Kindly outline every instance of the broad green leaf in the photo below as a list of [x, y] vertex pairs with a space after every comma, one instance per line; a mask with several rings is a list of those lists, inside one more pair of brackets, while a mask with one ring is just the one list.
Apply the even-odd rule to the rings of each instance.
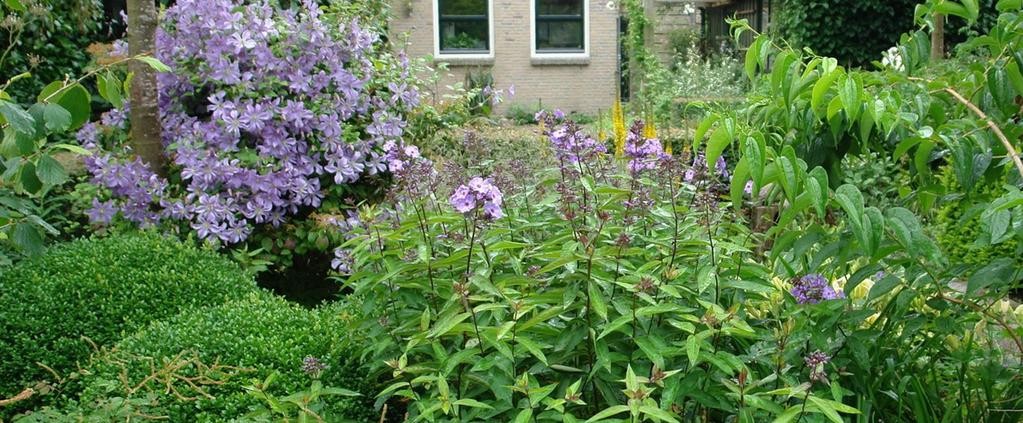
[[9, 123], [14, 130], [21, 134], [31, 136], [35, 136], [35, 119], [19, 106], [9, 101], [0, 100], [0, 115], [5, 119], [6, 123]]
[[153, 57], [149, 56], [141, 56], [136, 59], [145, 63], [158, 72], [162, 73], [166, 73], [171, 72], [171, 68], [159, 60]]
[[41, 182], [47, 185], [53, 186], [62, 184], [67, 180], [68, 174], [63, 165], [49, 155], [42, 155], [36, 163], [36, 174]]
[[72, 121], [72, 116], [68, 111], [58, 104], [50, 103], [44, 105], [43, 113], [46, 128], [53, 132], [57, 133], [62, 132], [70, 128]]
[[729, 146], [732, 140], [729, 135], [729, 132], [724, 124], [716, 128], [709, 139], [706, 151], [706, 158], [709, 166], [713, 167], [717, 160], [725, 149]]
[[827, 73], [816, 82], [812, 91], [811, 106], [819, 118], [821, 115], [820, 110], [827, 92], [838, 78], [844, 75], [844, 71], [840, 69]]
[[968, 278], [966, 296], [974, 296], [981, 290], [992, 287], [997, 289], [1010, 284], [1015, 281], [1016, 268], [1014, 258], [1002, 257], [993, 260], [985, 266], [977, 271]]
[[704, 119], [698, 126], [694, 134], [692, 151], [698, 151], [705, 135], [710, 129], [720, 118], [720, 116], [716, 114], [711, 114]]
[[12, 240], [16, 246], [30, 256], [37, 256], [43, 252], [43, 240], [42, 236], [34, 226], [26, 222], [21, 222], [16, 225], [13, 233]]

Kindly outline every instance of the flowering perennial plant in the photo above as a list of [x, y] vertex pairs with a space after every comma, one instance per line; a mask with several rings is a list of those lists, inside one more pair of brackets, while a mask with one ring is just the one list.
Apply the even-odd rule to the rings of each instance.
[[[372, 24], [363, 26], [358, 18], [328, 19], [315, 1], [303, 0], [297, 8], [279, 10], [268, 0], [183, 0], [167, 10], [157, 37], [157, 56], [173, 70], [159, 75], [159, 101], [167, 154], [172, 164], [165, 178], [129, 157], [127, 147], [106, 144], [95, 127], [85, 127], [79, 135], [96, 154], [88, 165], [96, 183], [109, 190], [110, 201], [101, 203], [92, 214], [104, 221], [109, 220], [109, 207], [114, 204], [126, 219], [148, 226], [165, 220], [186, 222], [201, 238], [229, 244], [243, 242], [256, 230], [271, 231], [311, 208], [339, 208], [340, 198], [353, 192], [352, 185], [403, 169], [404, 163], [394, 154], [404, 132], [406, 112], [417, 106], [420, 98], [404, 54], [388, 54]], [[102, 123], [107, 126], [123, 126], [124, 110], [109, 113]], [[412, 147], [403, 147], [408, 155], [416, 155]]]
[[790, 292], [799, 304], [816, 304], [824, 301], [844, 298], [844, 293], [833, 288], [827, 278], [818, 274], [808, 274], [794, 282]]
[[484, 218], [490, 220], [497, 220], [503, 217], [504, 213], [501, 207], [503, 200], [502, 192], [493, 184], [491, 180], [478, 177], [474, 177], [467, 184], [459, 186], [449, 198], [450, 205], [458, 212], [464, 214], [471, 214], [481, 207]]

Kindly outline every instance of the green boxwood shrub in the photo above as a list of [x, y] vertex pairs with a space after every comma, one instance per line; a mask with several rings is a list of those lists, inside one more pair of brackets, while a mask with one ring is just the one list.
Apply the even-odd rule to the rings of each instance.
[[83, 239], [56, 246], [43, 256], [0, 270], [0, 394], [10, 396], [35, 381], [50, 379], [49, 373], [36, 363], [43, 363], [63, 376], [77, 368], [76, 363], [85, 362], [93, 349], [82, 337], [86, 337], [98, 345], [109, 345], [151, 321], [172, 316], [186, 308], [218, 304], [245, 296], [258, 289], [253, 279], [227, 258], [168, 238], [136, 234], [100, 239]]
[[352, 419], [359, 421], [375, 421], [372, 409], [375, 385], [370, 382], [361, 364], [345, 346], [347, 327], [336, 307], [309, 310], [267, 293], [259, 293], [238, 301], [181, 314], [153, 324], [117, 343], [113, 354], [118, 360], [100, 361], [82, 381], [84, 387], [77, 406], [81, 408], [104, 402], [107, 397], [124, 395], [118, 389], [120, 376], [125, 370], [129, 381], [137, 383], [150, 374], [151, 359], [161, 360], [179, 356], [198, 356], [203, 363], [238, 367], [250, 370], [224, 379], [224, 384], [203, 386], [203, 390], [214, 398], [210, 399], [185, 386], [178, 386], [184, 396], [202, 398], [183, 402], [158, 383], [148, 395], [157, 395], [157, 401], [171, 421], [206, 422], [221, 422], [243, 417], [260, 405], [243, 387], [264, 380], [273, 371], [280, 373], [268, 390], [279, 398], [309, 388], [313, 379], [302, 371], [304, 357], [316, 357], [329, 366], [319, 375], [324, 386], [350, 389], [363, 393], [363, 397], [326, 397], [327, 406], [323, 413], [328, 422]]

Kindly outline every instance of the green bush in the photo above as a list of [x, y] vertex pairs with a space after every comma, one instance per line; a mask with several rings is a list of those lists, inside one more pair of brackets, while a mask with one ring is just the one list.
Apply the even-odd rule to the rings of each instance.
[[149, 356], [158, 360], [174, 358], [184, 351], [186, 356], [196, 354], [203, 363], [239, 367], [247, 370], [219, 385], [210, 385], [203, 388], [212, 399], [186, 387], [175, 387], [185, 397], [202, 397], [196, 401], [183, 401], [171, 393], [161, 384], [155, 384], [147, 395], [155, 395], [172, 421], [226, 421], [246, 415], [260, 403], [242, 387], [265, 378], [274, 371], [280, 372], [271, 389], [274, 395], [286, 395], [308, 388], [312, 379], [302, 371], [304, 357], [314, 357], [330, 366], [319, 375], [324, 386], [350, 389], [369, 395], [359, 398], [329, 397], [324, 417], [329, 421], [340, 421], [342, 417], [362, 421], [373, 420], [371, 386], [359, 363], [345, 348], [346, 324], [334, 308], [309, 310], [268, 294], [254, 294], [242, 300], [179, 315], [153, 324], [117, 343], [114, 354], [122, 358], [97, 365], [82, 381], [84, 388], [78, 405], [87, 409], [90, 404], [101, 404], [118, 390], [124, 384], [118, 381], [123, 370], [134, 385], [151, 373]]
[[254, 281], [229, 260], [174, 240], [153, 235], [130, 235], [99, 239], [84, 239], [57, 246], [41, 257], [23, 261], [0, 272], [0, 394], [8, 395], [16, 393], [27, 384], [51, 377], [38, 363], [44, 363], [62, 376], [76, 368], [76, 363], [84, 361], [92, 350], [85, 337], [98, 345], [110, 344], [151, 321], [172, 316], [186, 308], [217, 304], [244, 296], [257, 289]]

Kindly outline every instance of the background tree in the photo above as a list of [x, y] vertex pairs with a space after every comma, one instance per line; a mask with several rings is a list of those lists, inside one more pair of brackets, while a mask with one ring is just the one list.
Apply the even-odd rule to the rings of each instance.
[[[134, 75], [131, 84], [131, 109], [130, 114], [131, 124], [130, 137], [135, 153], [156, 172], [161, 172], [164, 164], [164, 157], [162, 153], [162, 130], [158, 113], [156, 71], [142, 62], [134, 61], [129, 64], [129, 69]], [[159, 16], [156, 4], [153, 0], [127, 0], [129, 54], [152, 54], [155, 43], [155, 37]]]

